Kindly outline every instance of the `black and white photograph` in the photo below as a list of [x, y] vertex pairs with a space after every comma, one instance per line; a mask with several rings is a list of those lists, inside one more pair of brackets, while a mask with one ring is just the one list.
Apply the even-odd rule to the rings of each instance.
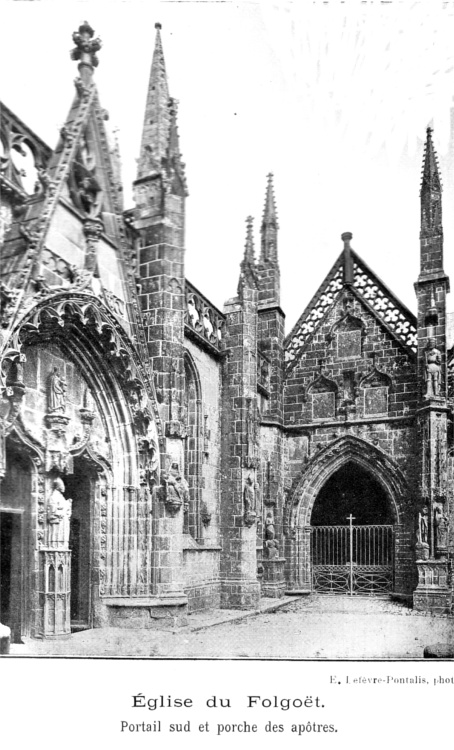
[[[311, 674], [330, 661], [330, 681], [349, 661], [370, 668], [410, 663], [415, 686], [432, 659], [446, 666], [454, 656], [453, 548], [454, 544], [454, 304], [449, 293], [454, 270], [454, 6], [451, 2], [68, 2], [4, 0], [0, 4], [2, 39], [0, 47], [0, 367], [0, 669], [96, 667], [113, 676], [118, 659], [152, 660], [160, 670], [203, 669], [207, 659], [218, 673], [249, 675], [256, 659], [268, 670], [310, 661]], [[139, 684], [133, 708], [151, 707]], [[316, 713], [318, 698], [303, 696]], [[170, 696], [162, 709], [180, 708]]]

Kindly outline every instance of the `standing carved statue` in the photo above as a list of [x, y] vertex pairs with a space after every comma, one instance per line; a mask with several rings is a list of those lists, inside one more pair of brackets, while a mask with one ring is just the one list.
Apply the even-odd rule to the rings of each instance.
[[434, 513], [434, 522], [435, 530], [436, 546], [437, 550], [446, 550], [447, 546], [448, 528], [448, 520], [441, 507], [436, 507]]
[[244, 509], [246, 513], [256, 511], [256, 502], [254, 481], [252, 477], [250, 476], [246, 477], [246, 481], [243, 493], [244, 505]]
[[438, 396], [440, 392], [441, 368], [441, 352], [436, 346], [435, 339], [431, 338], [426, 353], [426, 366], [425, 370], [426, 380], [426, 396]]
[[163, 478], [165, 485], [165, 502], [168, 508], [173, 512], [176, 512], [183, 504], [183, 510], [186, 511], [189, 509], [189, 486], [186, 480], [180, 473], [178, 463], [173, 463], [169, 472]]
[[61, 376], [58, 368], [54, 367], [53, 371], [50, 376], [48, 384], [48, 409], [49, 413], [53, 413], [57, 412], [64, 413], [66, 408], [66, 380]]
[[69, 544], [70, 521], [72, 504], [72, 500], [65, 498], [64, 494], [65, 488], [63, 481], [58, 477], [53, 483], [53, 490], [49, 502], [47, 512], [47, 520], [49, 528], [48, 542], [50, 547], [55, 548], [67, 548]]
[[277, 543], [274, 539], [266, 540], [265, 547], [268, 559], [274, 559], [278, 557], [279, 555], [279, 550], [277, 544]]
[[268, 513], [265, 520], [265, 540], [274, 540], [275, 536], [275, 532], [274, 521], [272, 514]]
[[422, 544], [427, 544], [428, 540], [428, 515], [429, 511], [428, 506], [425, 505], [422, 509], [422, 513], [418, 513], [418, 542]]

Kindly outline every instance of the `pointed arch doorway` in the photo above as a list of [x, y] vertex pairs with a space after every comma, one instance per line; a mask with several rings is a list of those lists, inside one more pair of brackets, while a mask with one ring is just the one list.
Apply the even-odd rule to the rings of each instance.
[[393, 589], [394, 565], [394, 519], [390, 500], [381, 483], [374, 477], [373, 473], [351, 459], [335, 471], [325, 482], [318, 493], [311, 512], [311, 561], [313, 589], [321, 593], [377, 596], [389, 594]]

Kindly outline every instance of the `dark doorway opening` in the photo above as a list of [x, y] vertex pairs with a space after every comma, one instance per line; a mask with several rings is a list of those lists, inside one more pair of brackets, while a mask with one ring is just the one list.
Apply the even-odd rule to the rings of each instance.
[[74, 460], [74, 473], [65, 477], [66, 497], [72, 499], [72, 508], [70, 522], [70, 530], [69, 545], [71, 552], [71, 627], [73, 631], [86, 629], [92, 627], [91, 597], [92, 515], [94, 483], [89, 467], [83, 457]]
[[389, 499], [381, 484], [368, 472], [361, 467], [353, 463], [348, 463], [331, 476], [322, 488], [315, 502], [311, 517], [311, 526], [330, 525], [344, 525], [348, 523], [347, 517], [352, 513], [355, 525], [386, 524], [393, 524], [393, 519]]
[[376, 596], [387, 595], [392, 591], [394, 574], [394, 536], [392, 506], [387, 493], [371, 473], [353, 463], [348, 463], [331, 476], [322, 488], [315, 502], [311, 517], [311, 556], [313, 589], [323, 593]]
[[21, 643], [22, 603], [22, 513], [16, 512], [0, 511], [0, 622], [11, 628], [11, 640], [15, 643]]
[[21, 637], [30, 633], [32, 616], [31, 601], [34, 583], [33, 568], [33, 538], [31, 532], [32, 504], [31, 493], [31, 464], [18, 446], [6, 439], [6, 472], [0, 486], [0, 622], [11, 628], [12, 642], [21, 643]]

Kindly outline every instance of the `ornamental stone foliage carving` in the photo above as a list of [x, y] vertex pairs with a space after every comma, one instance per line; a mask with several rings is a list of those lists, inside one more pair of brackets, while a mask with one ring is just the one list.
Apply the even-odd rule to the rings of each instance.
[[76, 61], [80, 61], [80, 63], [97, 67], [99, 63], [96, 53], [101, 49], [102, 44], [100, 38], [94, 38], [94, 31], [88, 22], [85, 21], [79, 28], [78, 31], [73, 33], [73, 40], [76, 46], [71, 52], [71, 58]]

